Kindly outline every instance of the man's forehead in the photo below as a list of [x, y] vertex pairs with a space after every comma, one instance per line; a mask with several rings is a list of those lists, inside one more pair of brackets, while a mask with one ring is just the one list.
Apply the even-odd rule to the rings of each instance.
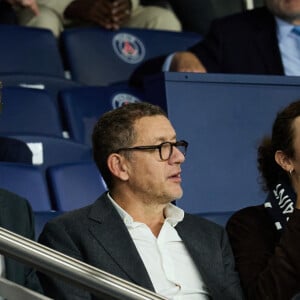
[[163, 142], [164, 141], [176, 138], [176, 134], [174, 129], [172, 125], [168, 119], [165, 116], [161, 115], [156, 115], [158, 116], [144, 117], [143, 117], [137, 121], [135, 125], [135, 129], [137, 137], [137, 140], [150, 140], [154, 142], [159, 141]]

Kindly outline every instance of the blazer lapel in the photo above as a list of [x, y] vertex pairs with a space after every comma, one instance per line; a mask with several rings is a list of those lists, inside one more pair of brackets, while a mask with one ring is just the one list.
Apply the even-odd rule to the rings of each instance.
[[194, 227], [189, 222], [188, 216], [185, 214], [184, 220], [177, 225], [176, 229], [187, 249], [194, 261], [204, 282], [206, 285], [213, 299], [223, 299], [221, 288], [220, 290], [220, 285], [223, 281], [223, 274], [218, 266], [222, 264], [216, 261], [216, 250], [209, 242], [208, 233], [203, 230], [199, 230]]
[[132, 239], [123, 221], [105, 194], [99, 199], [97, 200], [90, 213], [89, 218], [94, 221], [90, 227], [90, 231], [100, 244], [123, 271], [127, 274], [131, 281], [147, 289], [154, 291], [153, 285], [148, 274], [141, 258], [140, 257]]

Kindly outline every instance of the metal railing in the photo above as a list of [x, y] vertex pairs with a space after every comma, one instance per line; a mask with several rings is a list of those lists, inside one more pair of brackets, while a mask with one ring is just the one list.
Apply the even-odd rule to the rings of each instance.
[[99, 297], [105, 297], [105, 299], [140, 300], [165, 300], [167, 299], [153, 292], [125, 280], [61, 253], [45, 246], [0, 227], [0, 253], [7, 255], [15, 259], [31, 266], [41, 272], [60, 277], [65, 280], [82, 288]]

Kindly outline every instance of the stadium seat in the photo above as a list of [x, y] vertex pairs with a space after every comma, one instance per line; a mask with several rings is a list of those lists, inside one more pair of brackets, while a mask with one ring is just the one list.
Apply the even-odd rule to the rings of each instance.
[[58, 165], [64, 163], [69, 163], [87, 161], [92, 161], [92, 153], [91, 148], [86, 145], [72, 141], [72, 140], [61, 138], [45, 136], [39, 136], [17, 135], [19, 136], [12, 136], [17, 139], [25, 142], [29, 147], [33, 153], [33, 164], [39, 167], [45, 175], [45, 173], [47, 168], [51, 166]]
[[138, 90], [131, 88], [126, 85], [116, 85], [112, 87], [77, 87], [64, 90], [60, 92], [59, 98], [62, 110], [63, 116], [66, 122], [66, 127], [72, 140], [91, 146], [91, 136], [92, 130], [96, 122], [103, 113], [129, 102], [142, 101], [143, 94]]
[[52, 198], [55, 203], [56, 210], [61, 211], [67, 211], [81, 207], [92, 203], [107, 189], [94, 162], [84, 162], [82, 163], [63, 164], [48, 168], [47, 172], [47, 176], [49, 188]]
[[1, 42], [0, 53], [0, 74], [5, 73], [23, 73], [41, 75], [50, 75], [64, 78], [65, 75], [63, 65], [57, 44], [57, 41], [50, 30], [30, 27], [25, 27], [17, 25], [5, 25], [1, 24], [0, 29], [0, 38]]
[[64, 30], [61, 37], [62, 47], [66, 62], [66, 68], [69, 69], [72, 79], [87, 85], [106, 85], [122, 81], [128, 81], [130, 76], [137, 67], [143, 62], [154, 57], [185, 49], [201, 39], [201, 35], [190, 32], [178, 32], [157, 30], [125, 28], [116, 31], [106, 30], [99, 27], [94, 27], [84, 28], [79, 28]]
[[37, 240], [44, 227], [45, 224], [52, 219], [62, 214], [62, 212], [50, 210], [51, 211], [35, 211], [34, 214], [35, 232], [35, 236], [36, 240]]
[[9, 74], [0, 74], [0, 80], [4, 87], [20, 87], [36, 89], [40, 90], [44, 90], [49, 93], [49, 94], [55, 103], [57, 102], [58, 92], [63, 89], [80, 86], [82, 85], [77, 82], [71, 80], [54, 76], [44, 75], [23, 74], [17, 73], [11, 73]]
[[0, 114], [0, 135], [13, 134], [32, 134], [51, 135], [59, 137], [62, 137], [62, 132], [63, 130], [58, 111], [50, 96], [46, 91], [16, 87], [4, 87], [2, 96], [2, 110]]
[[44, 177], [38, 167], [27, 164], [10, 163], [0, 162], [0, 188], [6, 189], [19, 195], [27, 199], [30, 203], [32, 207], [33, 211], [40, 211], [51, 210], [52, 206], [48, 191], [47, 185]]

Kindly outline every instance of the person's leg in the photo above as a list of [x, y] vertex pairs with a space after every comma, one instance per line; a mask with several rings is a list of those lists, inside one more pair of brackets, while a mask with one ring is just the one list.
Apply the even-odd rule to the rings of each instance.
[[62, 31], [63, 29], [63, 21], [61, 18], [55, 11], [48, 7], [41, 5], [39, 7], [39, 13], [36, 17], [29, 9], [23, 10], [18, 12], [18, 20], [20, 25], [30, 26], [35, 27], [41, 28], [50, 29], [57, 38]]
[[180, 22], [174, 13], [170, 10], [164, 8], [152, 6], [140, 6], [133, 11], [131, 15], [130, 20], [122, 26], [126, 27], [145, 28], [150, 29], [166, 30], [177, 31], [181, 31], [181, 26]]

